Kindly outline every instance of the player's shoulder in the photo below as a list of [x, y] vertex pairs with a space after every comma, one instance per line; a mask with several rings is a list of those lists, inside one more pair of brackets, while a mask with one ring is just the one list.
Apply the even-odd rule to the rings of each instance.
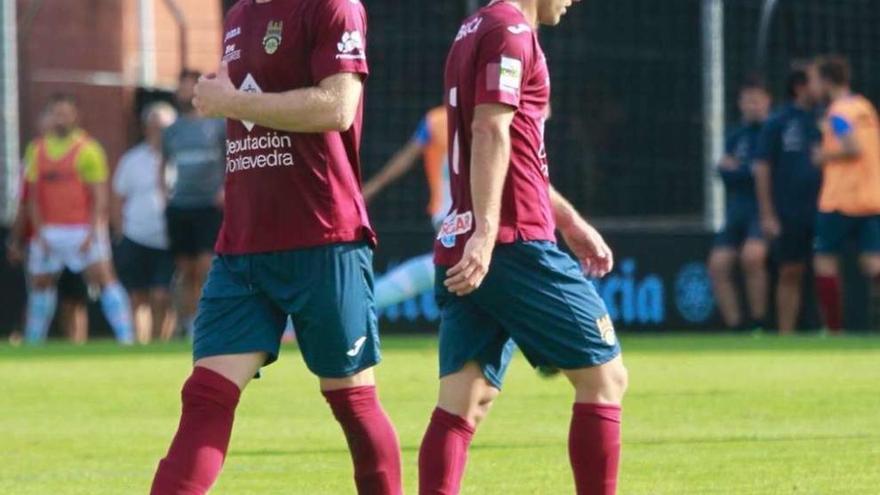
[[330, 14], [339, 14], [353, 11], [358, 12], [365, 13], [366, 9], [361, 0], [303, 0], [307, 12]]
[[478, 42], [486, 39], [511, 41], [521, 37], [525, 41], [530, 41], [533, 30], [525, 21], [520, 11], [506, 2], [499, 2], [484, 7], [465, 19], [461, 25], [455, 39], [456, 42], [472, 37]]

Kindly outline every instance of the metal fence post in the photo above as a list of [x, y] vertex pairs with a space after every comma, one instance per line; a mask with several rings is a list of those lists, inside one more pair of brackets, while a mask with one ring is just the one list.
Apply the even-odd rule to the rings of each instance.
[[713, 230], [719, 228], [723, 220], [724, 194], [722, 186], [715, 169], [715, 165], [724, 152], [725, 107], [724, 66], [724, 0], [702, 0], [701, 17], [702, 39], [703, 108], [704, 214], [704, 222], [706, 227]]
[[0, 160], [0, 225], [10, 225], [15, 214], [17, 199], [19, 159], [18, 98], [18, 85], [16, 17], [16, 1], [3, 1], [0, 7], [0, 107]]

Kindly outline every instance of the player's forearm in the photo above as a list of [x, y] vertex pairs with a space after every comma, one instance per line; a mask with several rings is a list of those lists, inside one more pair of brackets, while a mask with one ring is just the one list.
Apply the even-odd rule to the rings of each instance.
[[364, 185], [363, 192], [366, 198], [370, 198], [395, 181], [404, 174], [409, 171], [418, 158], [421, 148], [417, 143], [410, 143], [404, 148], [395, 153], [386, 165], [372, 178]]
[[225, 115], [230, 119], [253, 122], [263, 127], [284, 131], [303, 133], [318, 133], [336, 131], [344, 131], [351, 127], [356, 115], [360, 96], [360, 82], [358, 81], [358, 93], [352, 96], [351, 90], [339, 85], [318, 86], [293, 90], [280, 93], [251, 93], [239, 91], [232, 92], [226, 103]]
[[770, 217], [776, 217], [776, 211], [773, 203], [772, 188], [772, 180], [769, 165], [765, 162], [757, 162], [753, 171], [755, 182], [755, 191], [758, 202], [760, 215], [765, 218]]
[[108, 216], [109, 202], [107, 187], [106, 183], [101, 183], [91, 184], [92, 203], [92, 212], [90, 220], [90, 226], [93, 231], [97, 231], [97, 229], [100, 225], [104, 224]]
[[473, 128], [473, 139], [471, 161], [471, 194], [473, 206], [475, 233], [492, 237], [497, 235], [500, 222], [500, 212], [504, 185], [509, 168], [511, 144], [510, 140], [509, 127], [489, 124], [474, 123]]
[[122, 229], [122, 220], [123, 198], [118, 195], [119, 194], [111, 193], [110, 210], [110, 227], [114, 235], [121, 235]]
[[582, 218], [572, 204], [559, 193], [556, 189], [551, 186], [550, 191], [550, 198], [556, 224], [557, 228], [561, 230], [565, 230]]

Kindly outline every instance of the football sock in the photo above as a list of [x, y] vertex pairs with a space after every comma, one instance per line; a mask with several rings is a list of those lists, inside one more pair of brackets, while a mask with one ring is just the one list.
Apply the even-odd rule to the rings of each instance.
[[360, 386], [345, 389], [322, 392], [330, 406], [335, 417], [340, 424], [345, 434], [353, 462], [355, 483], [358, 495], [402, 495], [400, 447], [395, 430], [378, 399], [375, 386]]
[[825, 324], [828, 329], [834, 331], [838, 331], [842, 329], [842, 300], [840, 282], [839, 276], [816, 276], [816, 288], [822, 315]]
[[54, 287], [46, 289], [32, 289], [29, 294], [26, 312], [25, 339], [28, 344], [36, 344], [44, 342], [47, 337], [49, 328], [55, 313], [57, 305], [57, 289]]
[[468, 451], [475, 429], [463, 418], [448, 412], [438, 407], [434, 411], [420, 447], [419, 458], [419, 495], [457, 495], [460, 490], [461, 481], [466, 467]]
[[118, 342], [125, 344], [130, 344], [134, 342], [132, 316], [129, 298], [125, 290], [118, 281], [104, 287], [100, 297], [102, 309], [108, 322], [112, 328]]
[[575, 481], [577, 495], [614, 495], [616, 491], [621, 445], [621, 407], [615, 405], [574, 403], [569, 438], [569, 455]]
[[229, 443], [235, 411], [241, 393], [236, 384], [216, 372], [196, 366], [182, 389], [182, 411], [179, 427], [165, 458], [161, 460], [153, 481], [151, 495], [201, 495], [207, 492], [215, 481], [222, 467]]
[[433, 261], [433, 254], [427, 254], [406, 261], [395, 267], [383, 276], [379, 277], [376, 283], [375, 294], [377, 311], [405, 301], [433, 288], [435, 268]]

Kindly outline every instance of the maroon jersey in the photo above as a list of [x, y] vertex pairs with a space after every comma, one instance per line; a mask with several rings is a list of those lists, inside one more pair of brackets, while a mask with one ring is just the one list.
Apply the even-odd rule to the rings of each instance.
[[471, 128], [476, 106], [483, 104], [504, 104], [517, 109], [510, 129], [511, 141], [510, 165], [503, 192], [497, 243], [539, 240], [555, 241], [555, 224], [549, 197], [549, 177], [543, 141], [544, 122], [548, 109], [550, 94], [549, 74], [545, 58], [536, 34], [518, 8], [506, 2], [497, 2], [485, 7], [463, 23], [448, 56], [445, 73], [446, 104], [449, 124], [450, 176], [452, 199], [451, 209], [438, 234], [435, 246], [435, 260], [438, 265], [449, 266], [458, 262], [474, 226], [470, 183], [472, 136]]
[[[360, 189], [359, 151], [362, 121], [362, 102], [352, 127], [348, 131], [305, 134], [286, 132], [262, 127], [251, 122], [227, 119], [227, 140], [224, 219], [216, 247], [218, 254], [242, 254], [285, 250], [360, 240], [375, 242]], [[366, 75], [368, 71], [365, 52], [366, 18], [364, 7], [356, 0], [275, 0], [260, 4], [252, 0], [240, 0], [229, 12], [225, 23], [224, 56], [233, 84], [242, 91], [274, 93], [315, 86], [329, 76], [345, 72]]]

